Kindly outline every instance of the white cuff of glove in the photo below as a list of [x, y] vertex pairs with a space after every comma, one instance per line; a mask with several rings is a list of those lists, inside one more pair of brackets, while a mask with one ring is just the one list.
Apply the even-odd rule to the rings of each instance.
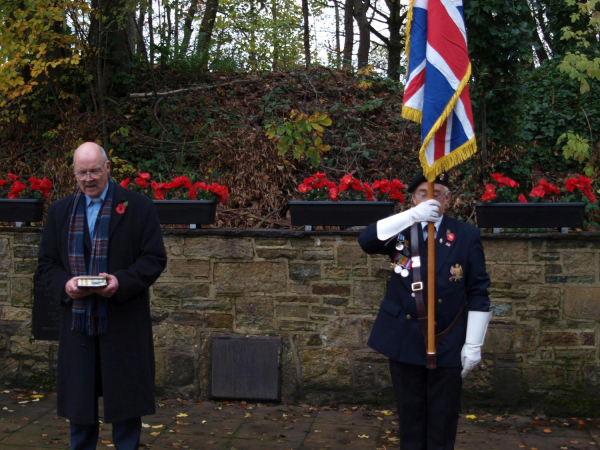
[[474, 369], [481, 360], [481, 348], [484, 342], [485, 335], [492, 316], [492, 312], [468, 311], [467, 333], [466, 340], [461, 352], [461, 361], [463, 369], [461, 373], [463, 379], [469, 372]]
[[377, 223], [377, 238], [382, 241], [386, 240], [408, 228], [417, 222], [436, 222], [439, 218], [439, 213], [440, 203], [432, 199], [423, 202], [416, 206], [408, 210], [380, 220]]

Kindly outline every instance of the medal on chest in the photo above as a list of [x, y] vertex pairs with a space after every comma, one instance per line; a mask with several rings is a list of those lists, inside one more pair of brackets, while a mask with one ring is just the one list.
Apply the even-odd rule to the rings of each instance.
[[410, 253], [409, 250], [410, 244], [408, 240], [406, 240], [405, 235], [399, 234], [397, 239], [396, 248], [397, 252], [394, 256], [391, 266], [395, 273], [399, 274], [403, 277], [407, 277], [409, 274], [409, 269], [412, 269], [413, 262], [410, 257]]

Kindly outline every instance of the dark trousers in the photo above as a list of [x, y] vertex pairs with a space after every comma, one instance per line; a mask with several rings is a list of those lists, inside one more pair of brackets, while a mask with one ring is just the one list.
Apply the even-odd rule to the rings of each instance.
[[[117, 450], [137, 450], [139, 445], [141, 430], [141, 418], [136, 418], [121, 422], [116, 422], [112, 424], [112, 431], [113, 443]], [[99, 433], [99, 424], [87, 425], [71, 423], [71, 450], [95, 450], [97, 444]]]
[[[99, 435], [98, 408], [98, 399], [102, 394], [102, 384], [101, 363], [99, 345], [98, 339], [96, 337], [95, 388], [95, 424], [78, 424], [71, 421], [70, 434], [71, 450], [95, 450]], [[141, 417], [137, 417], [120, 422], [114, 422], [112, 425], [112, 431], [113, 443], [117, 450], [138, 450], [142, 426]]]
[[390, 368], [393, 386], [398, 406], [400, 437], [400, 450], [453, 450], [456, 438], [462, 383], [461, 368], [444, 368], [428, 369], [424, 366], [413, 365], [390, 360]]

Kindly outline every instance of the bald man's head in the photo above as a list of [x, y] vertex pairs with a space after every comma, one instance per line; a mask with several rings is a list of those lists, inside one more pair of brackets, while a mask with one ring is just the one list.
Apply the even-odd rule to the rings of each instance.
[[79, 186], [84, 194], [92, 198], [96, 198], [100, 196], [107, 187], [110, 170], [110, 162], [103, 148], [97, 144], [92, 142], [86, 142], [79, 146], [75, 151], [73, 158], [73, 169]]

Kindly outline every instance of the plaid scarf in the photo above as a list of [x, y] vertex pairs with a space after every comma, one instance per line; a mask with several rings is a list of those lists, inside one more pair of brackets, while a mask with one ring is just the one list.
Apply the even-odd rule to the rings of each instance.
[[[85, 196], [78, 187], [76, 192], [70, 221], [68, 243], [70, 268], [73, 276], [94, 275], [108, 271], [108, 247], [110, 220], [114, 188], [114, 181], [109, 178], [109, 185], [106, 197], [97, 217], [95, 224], [89, 270], [86, 265], [84, 253], [84, 249], [86, 210], [86, 200]], [[84, 332], [89, 336], [106, 333], [107, 319], [107, 298], [92, 294], [79, 300], [73, 299], [72, 304], [72, 330]]]

